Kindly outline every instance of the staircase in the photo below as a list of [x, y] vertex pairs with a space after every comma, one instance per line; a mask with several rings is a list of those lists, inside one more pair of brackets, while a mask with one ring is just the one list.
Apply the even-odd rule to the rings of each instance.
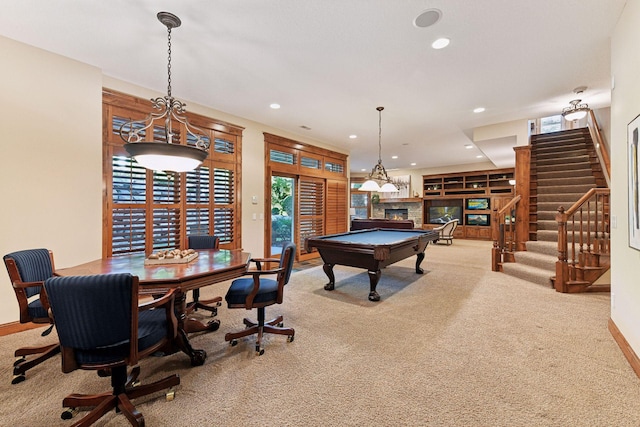
[[[531, 136], [531, 164], [529, 232], [529, 240], [525, 243], [526, 251], [513, 252], [513, 262], [503, 262], [500, 269], [505, 273], [528, 281], [546, 286], [553, 287], [553, 278], [556, 274], [556, 263], [558, 259], [558, 226], [556, 215], [560, 206], [568, 209], [588, 191], [593, 188], [606, 185], [591, 139], [588, 128]], [[569, 230], [572, 231], [571, 224], [567, 224]]]

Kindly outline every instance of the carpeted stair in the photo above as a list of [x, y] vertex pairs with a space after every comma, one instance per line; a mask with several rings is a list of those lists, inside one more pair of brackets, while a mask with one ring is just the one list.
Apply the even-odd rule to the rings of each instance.
[[532, 188], [538, 188], [530, 197], [531, 218], [535, 219], [536, 229], [530, 233], [530, 239], [526, 244], [527, 251], [514, 252], [515, 262], [501, 264], [504, 273], [535, 283], [552, 287], [551, 277], [555, 275], [555, 265], [558, 258], [557, 242], [558, 238], [556, 214], [559, 207], [569, 208], [585, 194], [588, 190], [597, 186], [597, 181], [592, 167], [593, 156], [588, 149], [588, 144], [592, 144], [587, 128], [532, 136], [532, 184]]

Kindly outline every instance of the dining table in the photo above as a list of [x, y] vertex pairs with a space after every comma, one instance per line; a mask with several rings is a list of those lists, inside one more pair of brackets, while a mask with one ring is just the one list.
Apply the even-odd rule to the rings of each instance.
[[210, 249], [196, 251], [198, 255], [188, 262], [179, 262], [175, 260], [165, 263], [156, 260], [152, 265], [144, 253], [134, 253], [95, 260], [71, 267], [56, 269], [55, 274], [61, 276], [80, 276], [104, 274], [129, 273], [139, 278], [139, 294], [152, 296], [161, 295], [175, 288], [175, 313], [178, 320], [178, 332], [174, 345], [176, 351], [182, 351], [190, 357], [192, 366], [203, 365], [207, 355], [205, 349], [194, 349], [189, 341], [188, 334], [193, 332], [214, 331], [219, 328], [219, 320], [213, 319], [206, 323], [196, 318], [187, 316], [186, 295], [189, 291], [236, 278], [242, 276], [247, 270], [251, 254], [238, 249]]

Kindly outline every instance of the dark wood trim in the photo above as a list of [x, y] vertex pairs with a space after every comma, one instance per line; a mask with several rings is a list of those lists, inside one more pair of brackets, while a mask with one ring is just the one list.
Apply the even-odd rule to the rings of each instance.
[[640, 359], [634, 351], [629, 344], [626, 339], [617, 327], [614, 322], [610, 317], [608, 323], [608, 328], [613, 338], [620, 348], [625, 357], [636, 374], [640, 379]]
[[0, 325], [0, 337], [9, 335], [29, 330], [38, 328], [49, 327], [49, 325], [42, 324], [28, 323], [20, 323], [17, 321], [13, 322]]
[[390, 198], [384, 199], [386, 198], [380, 198], [380, 200], [376, 203], [378, 204], [393, 203], [421, 203], [423, 202], [423, 198]]
[[265, 132], [263, 133], [266, 144], [274, 144], [286, 147], [318, 154], [332, 158], [345, 161], [348, 157], [348, 155], [333, 151], [327, 149], [304, 143], [283, 137]]

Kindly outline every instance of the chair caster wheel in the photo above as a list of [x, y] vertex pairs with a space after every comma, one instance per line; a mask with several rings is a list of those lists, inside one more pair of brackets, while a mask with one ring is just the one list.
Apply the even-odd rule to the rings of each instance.
[[171, 390], [166, 393], [166, 401], [173, 401], [175, 397], [175, 390]]
[[261, 349], [259, 345], [256, 345], [256, 351], [259, 357], [260, 356], [264, 354], [264, 350], [262, 347]]
[[289, 335], [287, 338], [287, 342], [293, 342], [294, 340], [294, 335]]
[[78, 410], [75, 408], [66, 408], [61, 414], [61, 419], [65, 420], [69, 420], [71, 419], [77, 414]]
[[211, 317], [216, 317], [218, 313], [217, 310], [217, 308], [214, 308], [211, 312]]
[[20, 374], [18, 375], [14, 375], [13, 380], [12, 378], [11, 384], [15, 385], [16, 384], [20, 383], [26, 380], [26, 376], [24, 374]]
[[26, 360], [26, 357], [22, 356], [21, 357], [17, 357], [13, 364], [14, 367], [18, 366]]
[[284, 323], [282, 322], [278, 322], [276, 326], [280, 328], [282, 328], [284, 325]]
[[236, 346], [238, 343], [238, 341], [234, 339], [235, 340], [231, 340], [230, 343], [231, 346]]

